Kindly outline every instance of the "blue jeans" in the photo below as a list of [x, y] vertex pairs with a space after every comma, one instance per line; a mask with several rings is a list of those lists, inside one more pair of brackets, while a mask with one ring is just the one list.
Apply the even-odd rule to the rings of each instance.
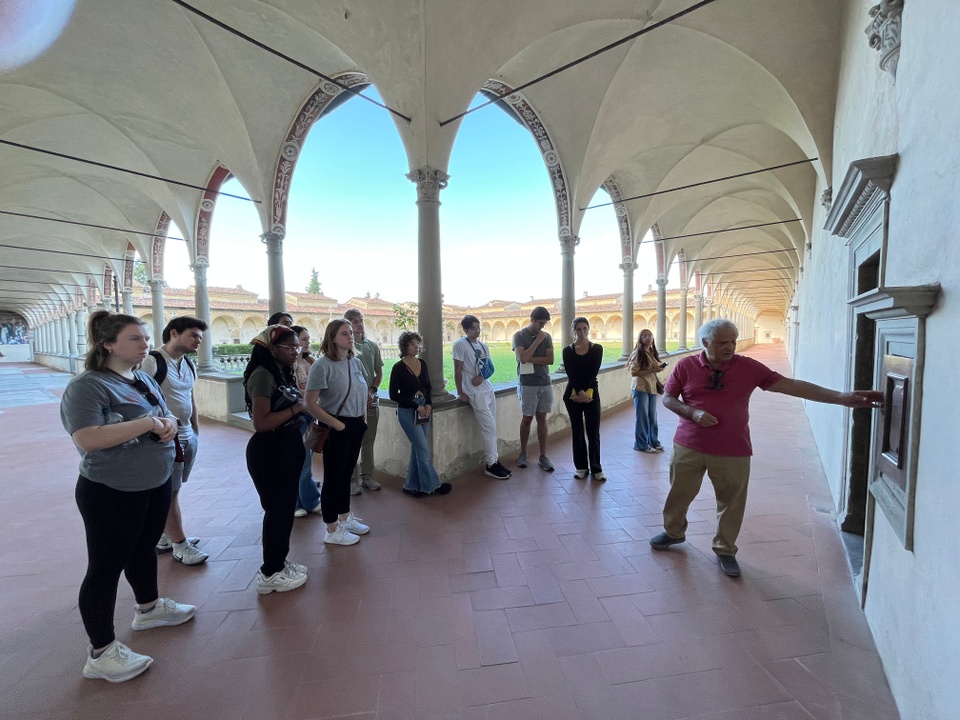
[[[312, 460], [313, 452], [307, 449], [305, 459], [300, 473], [297, 509], [304, 509], [310, 511], [315, 509], [319, 506], [320, 500], [320, 492], [312, 475]], [[312, 419], [309, 415], [303, 412], [300, 416], [304, 418], [301, 429], [301, 434], [305, 432]]]
[[429, 423], [422, 425], [415, 425], [417, 410], [410, 408], [397, 408], [398, 421], [411, 443], [411, 455], [409, 463], [407, 476], [404, 488], [410, 490], [418, 490], [425, 493], [430, 493], [437, 489], [441, 483], [439, 476], [433, 466], [427, 438]]
[[635, 390], [632, 391], [636, 414], [634, 450], [644, 450], [651, 447], [659, 447], [657, 412], [658, 395]]

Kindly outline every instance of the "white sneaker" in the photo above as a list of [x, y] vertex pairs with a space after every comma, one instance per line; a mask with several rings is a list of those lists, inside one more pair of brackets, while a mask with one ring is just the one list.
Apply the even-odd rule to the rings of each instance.
[[601, 471], [602, 472], [597, 472], [593, 474], [593, 478], [595, 481], [599, 481], [601, 482], [606, 481], [606, 477], [604, 473]]
[[362, 519], [354, 515], [351, 511], [345, 520], [340, 520], [339, 522], [340, 526], [345, 528], [346, 530], [355, 535], [363, 535], [368, 533], [370, 529], [369, 527], [361, 522]]
[[352, 545], [359, 542], [359, 536], [346, 529], [341, 522], [333, 532], [326, 531], [324, 539], [324, 543], [328, 544], [345, 545]]
[[583, 479], [587, 477], [588, 471], [584, 469], [576, 469], [574, 477], [577, 479]]
[[173, 560], [189, 566], [198, 565], [203, 563], [208, 559], [209, 555], [201, 551], [187, 541], [182, 544], [174, 544], [173, 551]]
[[93, 658], [91, 654], [93, 650], [92, 646], [88, 648], [87, 659], [82, 673], [85, 678], [92, 679], [102, 679], [112, 683], [119, 683], [132, 679], [147, 670], [154, 660], [150, 657], [136, 653], [115, 639], [98, 658]]
[[143, 630], [166, 626], [175, 626], [186, 622], [193, 618], [196, 612], [196, 606], [181, 604], [167, 598], [159, 598], [155, 605], [149, 612], [143, 613], [138, 610], [135, 611], [135, 615], [131, 626], [133, 630]]
[[283, 571], [278, 572], [268, 577], [261, 572], [257, 573], [257, 593], [264, 595], [273, 592], [288, 592], [301, 586], [307, 581], [307, 576], [305, 572], [301, 574], [297, 573], [291, 566], [285, 563], [285, 567]]
[[[156, 552], [158, 555], [173, 551], [173, 544], [164, 532], [158, 542], [156, 548]], [[194, 546], [198, 545], [200, 541], [199, 537], [190, 536], [185, 539], [190, 544]]]
[[351, 480], [350, 485], [350, 492], [349, 490], [351, 496], [356, 496], [362, 494], [362, 492], [359, 481], [355, 480]]
[[303, 508], [297, 508], [294, 512], [294, 518], [300, 518], [308, 516], [308, 511]]
[[307, 572], [307, 566], [286, 560], [284, 562], [285, 567], [290, 573], [298, 575], [302, 575], [306, 576]]
[[381, 484], [377, 481], [371, 477], [362, 477], [360, 481], [360, 486], [365, 489], [372, 491], [377, 491], [381, 489]]

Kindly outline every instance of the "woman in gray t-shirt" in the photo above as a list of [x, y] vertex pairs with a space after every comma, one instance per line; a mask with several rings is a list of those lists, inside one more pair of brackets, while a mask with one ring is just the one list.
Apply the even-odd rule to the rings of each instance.
[[350, 510], [350, 478], [358, 460], [366, 425], [367, 389], [360, 360], [353, 356], [354, 337], [351, 323], [339, 318], [328, 323], [321, 346], [320, 358], [310, 367], [307, 383], [306, 401], [310, 413], [331, 430], [323, 450], [324, 478], [321, 494], [321, 506], [323, 519], [327, 526], [324, 542], [329, 544], [352, 545], [359, 541], [359, 536], [370, 531]]
[[113, 623], [119, 576], [124, 572], [138, 602], [132, 625], [134, 631], [179, 624], [192, 618], [197, 608], [158, 597], [156, 546], [164, 527], [171, 500], [171, 472], [176, 455], [183, 462], [176, 446], [177, 421], [167, 409], [154, 379], [136, 369], [149, 350], [149, 332], [138, 318], [101, 310], [90, 315], [87, 336], [90, 349], [85, 361], [85, 371], [69, 381], [61, 402], [61, 420], [81, 454], [80, 474], [74, 495], [84, 523], [89, 562], [79, 595], [79, 611], [91, 643], [83, 672], [84, 677], [119, 683], [137, 676], [149, 667], [153, 658], [136, 653], [116, 640]]

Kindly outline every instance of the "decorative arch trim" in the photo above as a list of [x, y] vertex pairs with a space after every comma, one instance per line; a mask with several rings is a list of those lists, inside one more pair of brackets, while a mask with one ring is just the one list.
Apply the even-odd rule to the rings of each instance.
[[[314, 124], [330, 106], [333, 101], [344, 92], [342, 88], [324, 80], [302, 105], [288, 132], [279, 152], [275, 169], [272, 198], [271, 232], [285, 236], [289, 190], [294, 170], [307, 135]], [[333, 77], [343, 85], [350, 88], [371, 84], [369, 78], [362, 72], [348, 72]]]
[[522, 93], [515, 92], [511, 87], [498, 80], [490, 79], [483, 85], [482, 90], [503, 99], [504, 103], [513, 110], [522, 123], [531, 133], [535, 140], [547, 167], [553, 189], [557, 212], [559, 237], [572, 236], [570, 210], [571, 204], [570, 193], [560, 157], [555, 144], [542, 120], [529, 101]]
[[171, 220], [169, 215], [163, 210], [158, 219], [154, 236], [152, 239], [151, 254], [152, 265], [150, 278], [154, 281], [163, 282], [163, 269], [165, 245]]
[[209, 264], [209, 237], [212, 218], [220, 188], [233, 175], [225, 166], [219, 165], [213, 172], [206, 186], [207, 188], [201, 201], [196, 226], [196, 244], [195, 263], [204, 266]]
[[602, 186], [609, 195], [612, 200], [620, 234], [621, 250], [621, 258], [627, 258], [634, 259], [633, 242], [631, 227], [628, 212], [623, 202], [622, 197], [615, 179], [612, 176], [604, 182]]

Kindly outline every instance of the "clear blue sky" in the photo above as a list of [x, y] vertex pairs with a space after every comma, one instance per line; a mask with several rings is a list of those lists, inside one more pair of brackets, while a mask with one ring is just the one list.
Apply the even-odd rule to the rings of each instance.
[[[284, 254], [286, 289], [303, 291], [312, 266], [317, 268], [324, 293], [341, 301], [370, 292], [391, 301], [417, 299], [417, 215], [415, 186], [404, 176], [409, 170], [401, 140], [387, 112], [355, 98], [316, 123], [308, 136], [292, 180]], [[479, 304], [495, 298], [521, 300], [560, 296], [561, 268], [555, 208], [546, 167], [529, 132], [493, 105], [468, 116], [462, 124], [451, 156], [449, 186], [441, 194], [442, 283], [446, 303]], [[250, 203], [220, 197], [213, 219], [208, 284], [245, 287], [267, 297], [266, 261], [257, 214]], [[576, 255], [576, 295], [622, 292], [618, 232], [612, 207], [589, 211], [580, 231], [581, 242]], [[184, 244], [170, 242], [166, 262], [166, 280], [170, 286], [184, 287], [192, 283]], [[637, 298], [655, 278], [651, 246], [642, 244], [636, 280]], [[245, 193], [234, 179], [224, 187], [225, 192]], [[606, 202], [609, 198], [601, 189], [594, 202]]]

